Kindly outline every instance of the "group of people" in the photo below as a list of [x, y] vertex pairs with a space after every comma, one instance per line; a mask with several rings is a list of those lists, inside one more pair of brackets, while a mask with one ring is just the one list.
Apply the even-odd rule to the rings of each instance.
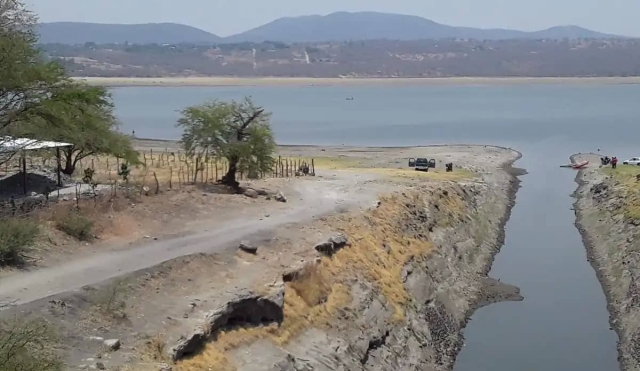
[[603, 166], [607, 166], [610, 164], [613, 169], [615, 169], [617, 166], [618, 160], [616, 156], [614, 156], [611, 158], [607, 157], [609, 156], [603, 156], [605, 157], [601, 157], [601, 163]]

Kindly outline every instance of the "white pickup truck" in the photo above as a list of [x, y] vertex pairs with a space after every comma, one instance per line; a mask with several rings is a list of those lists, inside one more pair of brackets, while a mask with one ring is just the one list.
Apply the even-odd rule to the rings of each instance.
[[629, 159], [624, 161], [623, 162], [624, 165], [635, 165], [640, 166], [640, 158], [638, 157], [633, 157]]

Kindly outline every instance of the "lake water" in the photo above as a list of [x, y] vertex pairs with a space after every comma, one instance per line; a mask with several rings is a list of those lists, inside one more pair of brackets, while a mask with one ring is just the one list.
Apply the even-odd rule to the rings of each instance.
[[181, 133], [175, 126], [179, 109], [213, 99], [242, 99], [246, 94], [273, 113], [272, 124], [278, 142], [284, 144], [406, 146], [451, 143], [475, 143], [508, 146], [520, 150], [524, 157], [515, 165], [527, 169], [506, 232], [506, 242], [491, 271], [491, 276], [521, 287], [524, 302], [496, 304], [478, 311], [465, 331], [466, 343], [458, 358], [456, 371], [612, 371], [618, 369], [615, 333], [609, 329], [605, 298], [595, 274], [586, 259], [586, 252], [574, 223], [571, 194], [576, 188], [574, 170], [559, 168], [574, 153], [600, 150], [604, 153], [622, 158], [640, 155], [640, 85], [518, 85], [514, 86], [332, 87], [117, 88], [113, 90], [117, 111], [125, 132], [135, 131], [138, 137], [177, 139]]

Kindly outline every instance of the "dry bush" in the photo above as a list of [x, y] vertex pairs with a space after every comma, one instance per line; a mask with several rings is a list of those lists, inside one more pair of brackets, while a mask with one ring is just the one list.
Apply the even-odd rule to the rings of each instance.
[[90, 241], [94, 236], [92, 232], [94, 224], [94, 222], [85, 216], [80, 211], [74, 210], [61, 216], [61, 218], [56, 221], [56, 228], [70, 236], [71, 236], [81, 241]]
[[163, 360], [167, 360], [166, 346], [166, 342], [164, 338], [160, 336], [155, 336], [145, 342], [145, 347], [147, 351], [146, 354], [152, 359], [156, 361]]
[[126, 301], [128, 297], [128, 291], [126, 283], [124, 280], [115, 280], [108, 285], [107, 287], [99, 289], [95, 294], [92, 300], [102, 313], [114, 319], [124, 319], [128, 316], [125, 311], [126, 307]]
[[12, 265], [14, 266], [23, 264], [27, 253], [32, 246], [39, 232], [38, 224], [30, 220], [15, 218], [0, 220], [0, 266]]
[[15, 371], [57, 371], [63, 369], [63, 364], [60, 358], [56, 353], [54, 348], [57, 341], [57, 336], [51, 326], [43, 319], [22, 320], [18, 319], [9, 322], [7, 321], [0, 322], [0, 370]]
[[320, 272], [317, 266], [313, 266], [313, 267], [306, 269], [302, 275], [297, 277], [290, 285], [290, 286], [296, 293], [299, 297], [303, 299], [308, 306], [315, 306], [327, 300], [328, 297], [331, 292], [331, 288]]

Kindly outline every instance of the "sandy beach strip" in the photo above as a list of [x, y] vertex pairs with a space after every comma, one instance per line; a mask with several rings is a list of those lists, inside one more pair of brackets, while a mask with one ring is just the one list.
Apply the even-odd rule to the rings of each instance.
[[640, 84], [640, 76], [638, 77], [570, 77], [566, 78], [544, 77], [460, 77], [438, 78], [324, 78], [298, 77], [166, 77], [148, 78], [126, 77], [77, 77], [73, 79], [84, 81], [90, 85], [112, 87], [121, 87], [136, 86], [140, 87], [169, 86], [181, 87], [194, 86], [210, 87], [227, 86], [360, 86], [385, 85], [400, 86], [485, 85], [521, 85], [544, 84], [591, 84], [596, 85], [609, 84]]

